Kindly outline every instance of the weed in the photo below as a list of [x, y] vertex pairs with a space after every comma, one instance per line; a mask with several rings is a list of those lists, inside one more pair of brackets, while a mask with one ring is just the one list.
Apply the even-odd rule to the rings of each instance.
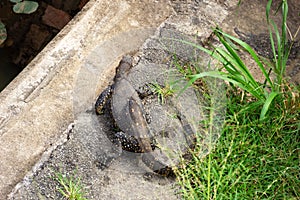
[[158, 96], [158, 98], [159, 102], [163, 104], [165, 103], [165, 100], [166, 98], [174, 95], [175, 91], [174, 85], [172, 84], [167, 83], [165, 86], [161, 86], [160, 84], [156, 83], [151, 83], [150, 85], [152, 91], [154, 91], [152, 92]]
[[60, 184], [60, 188], [59, 186], [58, 190], [63, 196], [69, 200], [86, 200], [86, 198], [84, 196], [86, 193], [82, 184], [80, 178], [76, 178], [73, 176], [68, 177], [65, 175], [59, 172], [56, 172], [55, 175], [54, 179]]
[[201, 70], [199, 66], [196, 65], [198, 64], [186, 63], [181, 63], [175, 54], [173, 57], [173, 64], [178, 71], [184, 78], [189, 79], [190, 76], [193, 75], [194, 75], [201, 72]]

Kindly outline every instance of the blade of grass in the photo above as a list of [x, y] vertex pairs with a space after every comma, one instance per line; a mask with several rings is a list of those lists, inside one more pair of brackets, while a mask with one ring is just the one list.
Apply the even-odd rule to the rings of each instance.
[[[227, 73], [218, 71], [211, 71], [207, 72], [202, 72], [202, 73], [190, 76], [188, 77], [191, 78], [188, 85], [183, 88], [183, 90], [190, 86], [194, 81], [200, 78], [206, 77], [210, 77], [222, 79], [222, 80], [227, 81], [237, 86], [246, 91], [249, 91], [249, 88], [247, 88], [247, 84], [241, 80], [236, 80]], [[257, 96], [258, 99], [261, 96]], [[255, 94], [257, 93], [252, 93]]]
[[266, 114], [268, 111], [271, 104], [276, 96], [280, 94], [277, 92], [271, 92], [267, 99], [266, 100], [261, 111], [260, 118], [259, 120], [262, 121], [264, 119], [265, 119]]
[[275, 34], [277, 42], [277, 53], [275, 50], [275, 57], [274, 57], [276, 65], [275, 64], [276, 68], [276, 71], [279, 75], [281, 70], [281, 68], [280, 70], [281, 66], [281, 62], [282, 50], [282, 42], [280, 36], [279, 31], [276, 24], [275, 24], [273, 20], [271, 20], [271, 23], [273, 27]]
[[277, 73], [278, 73], [277, 65], [278, 67], [278, 65], [276, 57], [277, 57], [277, 53], [275, 48], [275, 44], [273, 36], [272, 30], [270, 26], [268, 26], [269, 32], [270, 41], [273, 55], [274, 59], [273, 59], [275, 63], [274, 71]]
[[[257, 83], [254, 79], [250, 72], [247, 68], [243, 61], [242, 61], [240, 57], [236, 52], [225, 40], [223, 36], [223, 32], [221, 32], [217, 29], [216, 28], [216, 33], [218, 37], [223, 45], [228, 51], [234, 60], [237, 64], [236, 66], [237, 66], [242, 73], [243, 76], [254, 86], [258, 85], [257, 84]], [[231, 61], [232, 63], [232, 60]]]
[[269, 0], [266, 7], [266, 17], [268, 24], [269, 22], [269, 18], [270, 20], [269, 16], [272, 3], [272, 0]]
[[227, 62], [223, 64], [225, 68], [229, 73], [228, 72], [228, 77], [232, 78], [234, 80], [243, 84], [243, 88], [246, 88], [246, 90], [258, 99], [264, 99], [264, 92], [261, 86], [256, 82], [251, 74], [247, 68], [242, 61], [239, 63], [235, 60], [239, 59], [239, 55], [236, 54], [234, 57], [233, 53], [229, 54], [221, 48], [217, 48], [217, 51], [220, 55]]
[[[281, 36], [282, 40], [282, 52], [283, 50], [282, 59], [282, 64], [280, 74], [282, 79], [286, 70], [286, 64], [289, 53], [289, 51], [287, 47], [288, 40], [287, 39], [287, 23], [286, 25], [288, 10], [288, 5], [287, 0], [283, 0], [285, 1], [282, 1], [282, 32]], [[280, 83], [281, 85], [281, 80]]]
[[[254, 50], [246, 43], [241, 40], [223, 32], [219, 30], [216, 30], [220, 33], [226, 37], [227, 37], [232, 40], [238, 44], [249, 53], [256, 63], [262, 72], [266, 79], [272, 89], [274, 89], [274, 85], [269, 76], [267, 71]], [[252, 76], [248, 69], [243, 69], [246, 70], [248, 76]], [[246, 66], [243, 67], [247, 68]], [[253, 76], [252, 79], [254, 79]]]

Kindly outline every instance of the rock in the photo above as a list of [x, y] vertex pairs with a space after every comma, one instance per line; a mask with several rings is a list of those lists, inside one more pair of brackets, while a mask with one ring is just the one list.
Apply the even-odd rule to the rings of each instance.
[[61, 10], [55, 8], [49, 5], [48, 5], [45, 11], [45, 13], [42, 17], [42, 19], [43, 23], [47, 25], [55, 28], [60, 30], [61, 29], [71, 20], [71, 16], [67, 13]]

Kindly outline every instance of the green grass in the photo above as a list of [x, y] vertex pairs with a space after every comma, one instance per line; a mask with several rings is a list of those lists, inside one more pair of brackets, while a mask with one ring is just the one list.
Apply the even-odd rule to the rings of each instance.
[[[221, 31], [217, 27], [214, 32], [223, 47], [213, 47], [209, 49], [187, 42], [182, 42], [191, 45], [207, 53], [222, 64], [223, 68], [217, 71], [213, 71], [190, 74], [191, 70], [182, 72], [191, 85], [203, 77], [212, 77], [224, 80], [229, 83], [227, 93], [227, 110], [224, 128], [216, 146], [209, 144], [210, 153], [204, 158], [200, 156], [204, 148], [199, 143], [192, 152], [192, 159], [176, 170], [177, 180], [181, 188], [180, 192], [184, 199], [300, 199], [300, 97], [300, 88], [286, 81], [285, 76], [286, 65], [291, 47], [288, 43], [286, 22], [288, 7], [287, 1], [283, 1], [277, 9], [282, 9], [282, 23], [280, 32], [276, 25], [270, 18], [270, 10], [273, 0], [269, 0], [266, 9], [266, 13], [270, 34], [270, 38], [274, 59], [269, 61], [258, 56], [254, 50], [246, 43]], [[255, 62], [265, 78], [264, 83], [259, 83], [251, 73], [239, 54], [241, 50], [248, 53]], [[207, 124], [211, 126], [213, 119], [209, 118]], [[207, 134], [212, 134], [212, 129], [206, 129]], [[290, 39], [294, 39], [296, 35], [290, 35]]]
[[165, 103], [166, 99], [167, 98], [171, 96], [173, 96], [176, 91], [173, 84], [166, 83], [164, 86], [159, 85], [161, 84], [156, 83], [152, 83], [150, 84], [149, 84], [152, 91], [152, 92], [158, 96], [158, 101], [163, 104]]
[[56, 171], [54, 179], [55, 180], [59, 183], [59, 187], [57, 189], [62, 196], [69, 200], [88, 200], [84, 197], [86, 193], [84, 186], [81, 182], [80, 178], [76, 178], [73, 175], [67, 176], [66, 175]]
[[177, 180], [182, 189], [181, 193], [185, 199], [294, 199], [300, 199], [300, 175], [299, 171], [300, 167], [300, 138], [299, 129], [300, 131], [299, 107], [297, 112], [282, 116], [282, 110], [273, 108], [269, 120], [262, 122], [258, 120], [260, 113], [254, 110], [249, 109], [249, 103], [246, 98], [241, 103], [241, 94], [238, 94], [234, 91], [230, 91], [231, 95], [228, 101], [228, 109], [226, 121], [222, 134], [216, 146], [208, 156], [202, 159], [198, 155], [200, 147], [194, 151], [192, 160], [177, 171]]

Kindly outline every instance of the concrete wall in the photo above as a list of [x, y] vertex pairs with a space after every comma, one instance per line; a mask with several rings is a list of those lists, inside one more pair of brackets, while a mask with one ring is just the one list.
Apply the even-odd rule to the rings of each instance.
[[[93, 102], [97, 92], [104, 88], [116, 62], [124, 53], [136, 50], [154, 30], [172, 11], [166, 1], [159, 4], [150, 1], [146, 3], [122, 0], [91, 0], [83, 9], [27, 67], [0, 94], [0, 199], [6, 199], [6, 196], [19, 181], [29, 172], [33, 165], [39, 161], [46, 150], [56, 145], [58, 141], [66, 137], [65, 131], [70, 123], [74, 121], [73, 104], [74, 89], [80, 69], [93, 58], [89, 57], [90, 53], [96, 49], [99, 50], [99, 56], [103, 61], [96, 66], [103, 72], [98, 85], [94, 85], [95, 95], [90, 97]], [[103, 42], [115, 38], [112, 42]]]

